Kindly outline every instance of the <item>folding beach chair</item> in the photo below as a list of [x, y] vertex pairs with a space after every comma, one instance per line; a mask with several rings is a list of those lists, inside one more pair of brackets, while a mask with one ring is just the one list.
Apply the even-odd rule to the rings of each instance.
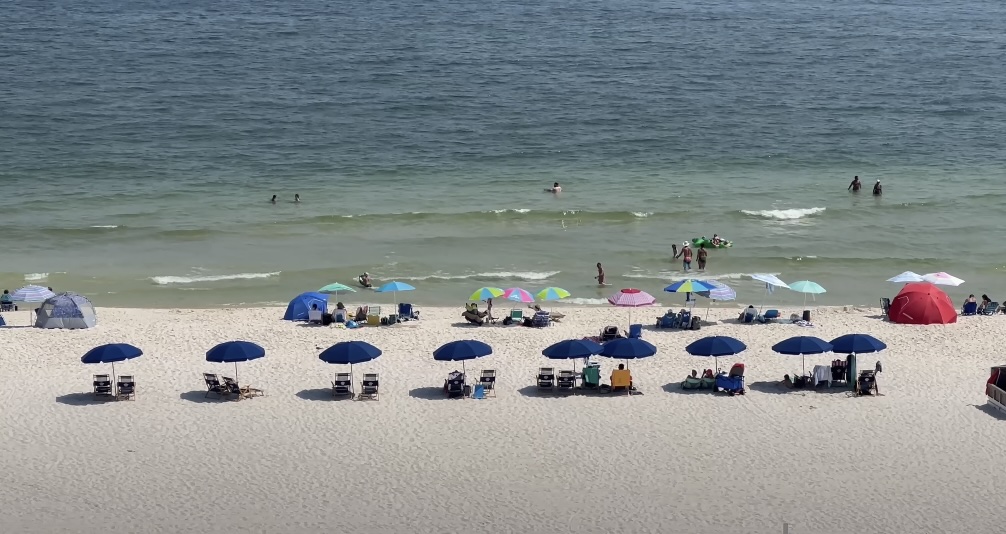
[[203, 373], [205, 384], [206, 382], [207, 392], [204, 398], [214, 393], [221, 397], [229, 393], [228, 389], [219, 380], [216, 374], [207, 373]]
[[518, 324], [523, 322], [523, 310], [514, 308], [510, 310], [510, 318], [513, 323]]
[[873, 370], [863, 370], [860, 373], [856, 383], [856, 392], [857, 396], [862, 396], [879, 395], [879, 389], [876, 380], [876, 372]]
[[486, 397], [496, 397], [495, 391], [496, 371], [491, 369], [485, 369], [487, 370], [482, 370], [480, 378], [480, 385], [482, 385]]
[[353, 396], [354, 393], [352, 383], [352, 378], [350, 373], [336, 373], [334, 380], [332, 383], [332, 393], [334, 397], [345, 396]]
[[93, 392], [96, 398], [114, 398], [112, 383], [109, 375], [105, 374], [93, 375]]
[[978, 302], [968, 302], [963, 305], [961, 315], [966, 316], [972, 316], [977, 314], [978, 310]]
[[891, 298], [880, 298], [880, 304], [882, 311], [883, 316], [889, 316], [889, 309], [891, 305]]
[[129, 375], [123, 375], [118, 378], [116, 386], [116, 400], [135, 400], [135, 382], [133, 376]]
[[587, 364], [581, 372], [581, 383], [580, 388], [586, 390], [600, 390], [600, 364], [596, 362], [588, 362]]
[[544, 389], [554, 390], [555, 386], [555, 373], [554, 368], [548, 367], [541, 367], [536, 379], [537, 387], [539, 390]]
[[532, 317], [532, 327], [548, 327], [551, 321], [549, 313], [544, 311], [540, 312], [536, 312]]
[[610, 378], [611, 382], [611, 392], [619, 392], [624, 390], [627, 394], [631, 394], [632, 382], [631, 372], [627, 369], [613, 370]]
[[373, 326], [379, 326], [381, 323], [381, 306], [368, 306], [367, 309], [366, 321], [368, 325]]
[[445, 391], [449, 399], [450, 398], [464, 398], [465, 394], [465, 390], [466, 378], [464, 374], [455, 372], [452, 372], [448, 377], [445, 384]]
[[641, 338], [642, 334], [642, 324], [633, 324], [629, 326], [628, 338]]
[[559, 391], [573, 391], [576, 384], [576, 373], [571, 370], [560, 370], [558, 374], [556, 384]]
[[363, 375], [363, 379], [361, 383], [361, 392], [358, 398], [361, 400], [369, 399], [370, 400], [379, 400], [379, 377], [377, 373], [368, 373]]
[[398, 313], [399, 319], [404, 320], [415, 320], [419, 319], [419, 311], [414, 308], [413, 304], [409, 303], [399, 303], [398, 308]]
[[984, 315], [994, 315], [999, 307], [999, 302], [992, 301], [980, 311]]
[[237, 396], [236, 400], [240, 401], [242, 399], [261, 396], [265, 393], [262, 390], [245, 386], [241, 387], [235, 379], [228, 377], [222, 377], [224, 384], [227, 389], [229, 394]]

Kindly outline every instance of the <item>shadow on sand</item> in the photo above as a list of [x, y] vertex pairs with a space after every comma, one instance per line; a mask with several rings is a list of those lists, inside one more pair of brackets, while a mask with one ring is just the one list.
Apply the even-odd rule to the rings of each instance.
[[984, 404], [980, 405], [972, 405], [977, 409], [999, 420], [1006, 421], [1006, 414], [1000, 410], [988, 404]]
[[62, 404], [76, 406], [101, 405], [116, 401], [115, 399], [110, 397], [98, 398], [91, 392], [80, 392], [67, 394], [56, 397], [56, 402]]
[[295, 395], [302, 400], [315, 401], [341, 401], [350, 400], [354, 399], [353, 395], [345, 395], [333, 396], [332, 388], [316, 388], [314, 389], [307, 389], [299, 391]]
[[207, 398], [207, 390], [192, 390], [194, 391], [185, 392], [179, 395], [180, 399], [196, 403], [217, 403], [227, 401], [228, 397], [223, 397], [211, 392]]
[[444, 391], [443, 387], [429, 386], [431, 387], [422, 387], [413, 389], [409, 391], [410, 398], [411, 397], [424, 400], [447, 400], [448, 398]]

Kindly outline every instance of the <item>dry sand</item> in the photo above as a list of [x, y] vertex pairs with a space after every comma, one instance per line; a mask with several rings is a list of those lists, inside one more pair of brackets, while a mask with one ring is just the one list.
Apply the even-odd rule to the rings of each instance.
[[[630, 363], [642, 396], [541, 397], [530, 387], [539, 365], [570, 366], [544, 359], [539, 351], [557, 340], [595, 334], [606, 324], [628, 325], [626, 309], [568, 309], [564, 323], [547, 329], [458, 326], [460, 309], [423, 309], [421, 322], [405, 326], [351, 330], [304, 326], [279, 320], [282, 310], [99, 310], [99, 327], [85, 331], [47, 331], [15, 327], [0, 330], [3, 363], [0, 510], [0, 533], [186, 532], [233, 531], [272, 533], [624, 532], [779, 533], [788, 521], [791, 533], [997, 532], [1001, 526], [1006, 421], [984, 408], [983, 384], [990, 366], [1006, 361], [996, 350], [1006, 342], [1006, 317], [964, 317], [957, 325], [916, 327], [887, 324], [871, 309], [821, 309], [814, 315], [817, 326], [713, 324], [697, 332], [645, 331], [643, 336], [661, 350], [656, 357]], [[851, 398], [843, 392], [793, 392], [768, 384], [800, 369], [800, 358], [773, 354], [770, 345], [792, 335], [816, 335], [825, 339], [852, 332], [871, 333], [890, 345], [885, 353], [860, 357], [861, 368], [883, 361], [879, 398]], [[721, 366], [746, 362], [749, 394], [736, 397], [682, 392], [677, 385], [689, 370], [712, 366], [712, 361], [686, 355], [682, 347], [701, 336], [734, 335], [750, 346], [744, 357], [721, 359]], [[348, 338], [366, 340], [385, 350], [382, 358], [354, 369], [381, 373], [383, 394], [377, 402], [332, 401], [327, 388], [337, 367], [318, 361], [319, 349]], [[430, 353], [442, 343], [459, 338], [481, 339], [494, 347], [494, 355], [468, 363], [469, 372], [491, 367], [499, 371], [498, 398], [486, 400], [441, 400], [440, 385], [456, 364], [435, 362]], [[268, 349], [266, 358], [240, 365], [241, 382], [266, 389], [267, 396], [237, 403], [205, 399], [201, 372], [229, 373], [234, 367], [204, 362], [206, 349], [231, 338], [255, 341]], [[107, 342], [131, 342], [146, 351], [143, 357], [116, 366], [116, 372], [136, 375], [139, 391], [136, 402], [91, 402], [91, 375], [111, 366], [84, 366], [78, 359], [88, 348]], [[634, 317], [648, 324], [659, 310], [636, 310]], [[734, 318], [736, 309], [713, 310], [716, 319]], [[5, 316], [17, 325], [28, 321], [23, 312]], [[602, 359], [605, 380], [616, 361]], [[808, 367], [833, 357], [808, 357]]]

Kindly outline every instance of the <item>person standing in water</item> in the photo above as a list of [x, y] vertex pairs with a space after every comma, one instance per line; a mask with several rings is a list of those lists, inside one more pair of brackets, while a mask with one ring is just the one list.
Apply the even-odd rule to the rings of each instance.
[[276, 204], [277, 200], [277, 195], [273, 195], [270, 200], [270, 201], [272, 204]]
[[300, 196], [299, 194], [295, 194], [294, 203], [300, 203], [301, 201]]
[[873, 188], [873, 190], [872, 194], [876, 196], [878, 196], [882, 195], [882, 187], [879, 179], [878, 179]]
[[708, 252], [705, 248], [705, 243], [699, 245], [698, 256], [698, 268], [700, 271], [704, 271], [706, 267], [707, 256]]
[[598, 274], [594, 277], [598, 282], [599, 285], [605, 285], [605, 274], [601, 263], [599, 261], [596, 266]]
[[546, 187], [545, 192], [559, 193], [563, 190], [558, 182], [554, 182], [553, 186], [551, 188], [547, 188]]
[[853, 180], [849, 185], [848, 190], [855, 192], [859, 192], [861, 188], [862, 184], [858, 176], [855, 176]]
[[679, 253], [675, 255], [675, 259], [682, 257], [683, 261], [682, 265], [685, 272], [689, 271], [691, 267], [692, 257], [692, 251], [687, 241], [683, 243], [682, 248]]

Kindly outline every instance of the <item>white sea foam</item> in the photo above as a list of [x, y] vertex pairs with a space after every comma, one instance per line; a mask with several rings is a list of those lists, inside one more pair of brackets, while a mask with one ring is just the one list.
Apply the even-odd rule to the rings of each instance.
[[486, 272], [466, 274], [456, 274], [436, 273], [428, 275], [416, 276], [404, 276], [394, 277], [395, 279], [400, 280], [420, 281], [425, 280], [451, 280], [474, 279], [509, 280], [514, 280], [535, 281], [548, 279], [560, 273], [562, 271], [533, 272], [533, 271], [523, 272], [498, 271], [500, 272]]
[[271, 272], [269, 273], [244, 273], [225, 275], [218, 275], [196, 276], [187, 277], [183, 276], [159, 276], [151, 277], [150, 280], [157, 285], [178, 285], [205, 282], [212, 282], [243, 279], [258, 279], [267, 278], [280, 275], [282, 272]]
[[812, 207], [814, 208], [774, 210], [740, 210], [744, 214], [763, 218], [779, 220], [794, 220], [822, 213], [827, 209], [824, 207]]
[[565, 304], [569, 304], [582, 306], [587, 305], [610, 305], [606, 299], [602, 298], [568, 298], [560, 301]]
[[638, 218], [645, 218], [650, 216], [653, 215], [653, 212], [632, 212], [632, 216], [633, 215]]
[[528, 213], [532, 210], [528, 209], [521, 208], [519, 209], [498, 209], [490, 210], [486, 213], [502, 214], [503, 213], [514, 213], [523, 214]]
[[582, 210], [570, 209], [572, 210], [565, 210], [563, 211], [563, 215], [574, 215], [582, 212]]
[[47, 279], [50, 273], [28, 273], [24, 275], [24, 281], [38, 281]]
[[[752, 275], [757, 273], [715, 273], [692, 271], [685, 273], [679, 271], [675, 272], [661, 271], [663, 272], [642, 271], [644, 272], [632, 272], [621, 275], [624, 278], [642, 279], [668, 281], [670, 282], [688, 279], [732, 280], [751, 279]], [[777, 276], [781, 273], [769, 273]]]
[[112, 229], [117, 228], [120, 226], [116, 225], [92, 225], [91, 228], [104, 229]]

